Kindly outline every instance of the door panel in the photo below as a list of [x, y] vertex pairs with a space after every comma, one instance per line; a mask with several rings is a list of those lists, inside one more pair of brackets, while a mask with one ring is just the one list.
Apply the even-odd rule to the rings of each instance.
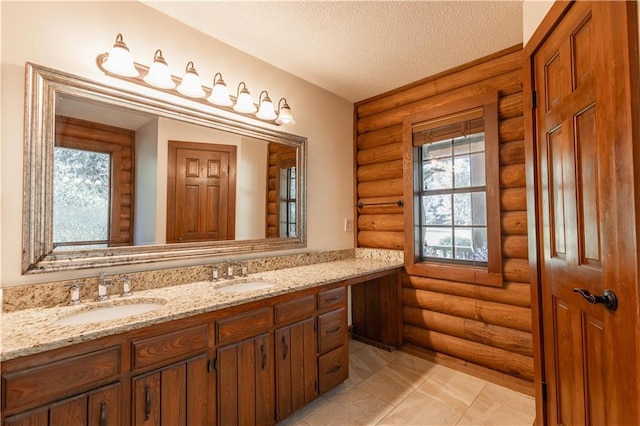
[[[566, 4], [563, 14], [532, 55], [533, 88], [538, 98], [537, 107], [534, 111], [536, 168], [534, 172], [537, 191], [536, 212], [539, 246], [540, 311], [543, 345], [543, 379], [548, 385], [547, 423], [568, 425], [639, 424], [638, 407], [638, 308], [636, 222], [633, 165], [634, 128], [637, 124], [637, 95], [631, 91], [637, 77], [637, 56], [629, 46], [636, 46], [636, 5], [630, 2], [584, 2]], [[600, 296], [609, 288], [619, 295], [619, 308], [614, 312], [574, 291], [579, 288]]]

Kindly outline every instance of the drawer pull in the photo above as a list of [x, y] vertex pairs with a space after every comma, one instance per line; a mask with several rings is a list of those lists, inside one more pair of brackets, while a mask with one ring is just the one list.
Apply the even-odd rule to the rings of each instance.
[[100, 426], [106, 426], [107, 424], [107, 404], [105, 401], [101, 401], [100, 406]]
[[333, 333], [334, 333], [340, 330], [341, 328], [341, 326], [334, 326], [326, 331], [326, 334]]
[[337, 300], [341, 299], [341, 295], [336, 295], [338, 296], [334, 296], [326, 299], [324, 300], [328, 302], [334, 301], [338, 301]]
[[285, 335], [282, 339], [283, 349], [283, 359], [284, 361], [287, 357], [288, 353], [288, 343]]
[[151, 402], [152, 404], [151, 397], [150, 387], [147, 383], [147, 385], [145, 385], [145, 421], [149, 419], [151, 411]]
[[338, 372], [342, 367], [342, 365], [336, 365], [327, 371], [328, 374], [332, 374]]
[[263, 343], [260, 347], [261, 353], [261, 366], [263, 371], [264, 371], [266, 366], [267, 356], [264, 345]]

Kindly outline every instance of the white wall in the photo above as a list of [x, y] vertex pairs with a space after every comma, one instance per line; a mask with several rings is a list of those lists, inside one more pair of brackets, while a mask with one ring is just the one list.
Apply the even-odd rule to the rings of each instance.
[[[22, 187], [19, 183], [22, 175], [23, 152], [24, 65], [27, 61], [86, 77], [93, 80], [150, 94], [156, 93], [103, 75], [95, 64], [96, 56], [112, 47], [117, 32], [122, 33], [137, 62], [149, 64], [156, 49], [160, 47], [174, 74], [179, 75], [188, 61], [192, 60], [204, 81], [211, 81], [215, 72], [220, 71], [231, 89], [244, 80], [255, 97], [265, 88], [273, 99], [287, 98], [297, 122], [294, 127], [277, 129], [308, 137], [308, 251], [353, 247], [353, 234], [342, 231], [344, 218], [353, 216], [352, 104], [298, 78], [227, 46], [140, 3], [115, 2], [0, 2], [1, 12], [1, 135], [0, 168], [2, 172], [0, 222], [1, 286], [6, 286], [94, 276], [100, 271], [90, 270], [21, 276]], [[116, 273], [197, 264], [212, 260], [195, 260], [106, 269], [108, 273]]]
[[158, 212], [161, 207], [159, 203], [157, 185], [160, 178], [158, 170], [158, 120], [153, 120], [136, 130], [135, 137], [135, 166], [134, 170], [135, 183], [134, 245], [143, 245], [154, 244], [158, 241], [165, 241], [166, 229], [161, 229], [157, 226], [158, 220]]
[[523, 7], [523, 45], [526, 45], [529, 40], [555, 1], [541, 0], [524, 0]]

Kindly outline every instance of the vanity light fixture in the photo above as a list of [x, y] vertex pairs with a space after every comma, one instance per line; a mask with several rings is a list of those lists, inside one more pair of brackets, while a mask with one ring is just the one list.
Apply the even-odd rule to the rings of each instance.
[[211, 94], [207, 100], [212, 103], [216, 105], [225, 106], [229, 106], [233, 105], [228, 89], [222, 77], [221, 73], [217, 72], [214, 76], [213, 86]]
[[122, 34], [118, 33], [116, 39], [115, 43], [110, 51], [109, 51], [107, 60], [101, 65], [107, 70], [112, 73], [122, 76], [131, 77], [136, 77], [140, 74], [134, 65], [134, 62], [130, 52], [126, 44], [124, 43]]
[[[267, 91], [263, 90], [259, 97], [259, 108], [253, 101], [244, 81], [238, 84], [236, 96], [231, 96], [220, 71], [214, 75], [212, 89], [203, 85], [192, 61], [187, 62], [184, 76], [180, 78], [172, 75], [160, 49], [156, 50], [153, 61], [150, 67], [134, 62], [130, 52], [123, 40], [123, 36], [119, 33], [112, 49], [106, 53], [99, 54], [96, 60], [98, 66], [105, 74], [148, 87], [161, 90], [172, 95], [182, 96], [199, 103], [216, 105], [220, 109], [248, 116], [279, 125], [295, 124], [290, 108], [285, 98], [281, 98], [276, 111]], [[180, 83], [176, 89], [176, 82]]]
[[[263, 90], [259, 96], [259, 109], [256, 115], [259, 118], [265, 120], [274, 120], [278, 117], [274, 110], [274, 107], [270, 99], [266, 90]], [[265, 94], [264, 98], [261, 97]]]
[[202, 85], [198, 74], [195, 69], [193, 62], [189, 61], [186, 66], [185, 73], [180, 84], [177, 89], [177, 91], [188, 97], [201, 98], [205, 96], [206, 94], [202, 87]]
[[[237, 89], [237, 97], [236, 102], [233, 109], [238, 112], [251, 114], [255, 113], [257, 109], [249, 92], [244, 82], [240, 82]], [[239, 88], [243, 85], [242, 89]]]
[[[291, 110], [285, 98], [281, 98], [278, 104], [278, 115], [276, 121], [277, 124], [288, 125], [292, 125], [296, 123], [291, 112]], [[282, 104], [283, 102], [284, 100], [284, 104]]]
[[148, 73], [144, 78], [145, 82], [153, 86], [165, 89], [172, 89], [176, 87], [167, 64], [167, 63], [163, 57], [160, 49], [157, 49], [154, 55], [154, 61], [150, 67]]

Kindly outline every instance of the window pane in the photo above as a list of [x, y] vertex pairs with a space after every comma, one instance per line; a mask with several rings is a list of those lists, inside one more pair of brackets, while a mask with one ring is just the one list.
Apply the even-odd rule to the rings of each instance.
[[444, 195], [424, 196], [422, 197], [423, 205], [423, 225], [451, 225], [451, 215], [452, 211], [451, 206], [451, 197], [448, 193]]
[[441, 142], [430, 143], [423, 145], [423, 159], [427, 160], [429, 159], [433, 159], [451, 157], [451, 140], [446, 140]]
[[108, 154], [65, 148], [55, 147], [54, 155], [53, 243], [108, 240], [111, 169], [110, 163], [112, 158]]
[[452, 163], [451, 158], [444, 159], [428, 160], [423, 163], [423, 190], [430, 190], [447, 189], [452, 188]]
[[487, 222], [486, 217], [486, 192], [480, 192], [472, 193], [471, 196], [472, 209], [471, 210], [472, 216], [472, 220], [471, 224], [474, 225], [486, 226]]
[[472, 260], [473, 256], [472, 237], [472, 228], [455, 228], [454, 236], [455, 238], [455, 258], [461, 260]]
[[485, 185], [485, 158], [484, 153], [478, 153], [470, 155], [470, 185], [476, 187]]
[[484, 137], [484, 133], [479, 133], [468, 136], [466, 139], [469, 146], [469, 152], [473, 153], [474, 152], [482, 152], [485, 150]]
[[454, 161], [455, 179], [455, 188], [469, 187], [471, 183], [470, 172], [470, 161], [469, 156], [461, 156], [459, 157], [455, 157]]
[[422, 248], [424, 257], [442, 258], [446, 258], [450, 259], [453, 258], [452, 239], [452, 230], [449, 228], [433, 228], [425, 227], [423, 230], [423, 240]]
[[290, 204], [289, 202], [289, 218], [288, 220], [291, 224], [291, 222], [295, 223], [296, 213], [296, 206], [295, 202], [291, 202]]
[[472, 238], [473, 248], [473, 260], [479, 262], [488, 262], [488, 253], [487, 232], [486, 228], [474, 228], [472, 233], [473, 239]]
[[295, 199], [296, 197], [296, 168], [294, 167], [290, 169], [290, 181], [289, 198], [291, 199]]
[[457, 225], [472, 225], [472, 202], [471, 193], [463, 193], [461, 194], [456, 194], [453, 196], [454, 200], [454, 223]]

